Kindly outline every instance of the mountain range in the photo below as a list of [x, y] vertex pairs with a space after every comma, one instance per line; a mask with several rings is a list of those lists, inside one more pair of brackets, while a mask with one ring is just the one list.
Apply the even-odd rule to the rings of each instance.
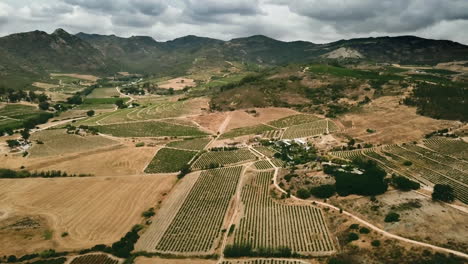
[[50, 72], [72, 72], [105, 75], [121, 71], [158, 75], [183, 75], [196, 63], [202, 66], [209, 67], [220, 65], [227, 61], [231, 61], [272, 66], [294, 63], [302, 63], [330, 59], [344, 59], [363, 60], [371, 62], [409, 64], [427, 64], [432, 65], [442, 62], [458, 60], [468, 60], [468, 46], [448, 40], [432, 40], [412, 36], [365, 38], [338, 41], [326, 44], [316, 44], [304, 41], [284, 42], [260, 35], [226, 41], [190, 35], [161, 43], [148, 36], [136, 36], [125, 38], [112, 35], [104, 35], [80, 33], [73, 35], [62, 29], [57, 29], [51, 34], [41, 31], [35, 31], [10, 35], [0, 38], [0, 84], [15, 88], [29, 85], [31, 81], [44, 77]]

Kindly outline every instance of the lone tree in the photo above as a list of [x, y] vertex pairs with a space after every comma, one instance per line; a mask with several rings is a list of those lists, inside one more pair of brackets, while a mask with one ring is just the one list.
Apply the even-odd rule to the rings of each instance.
[[432, 198], [433, 200], [437, 200], [445, 202], [453, 202], [455, 198], [453, 191], [453, 189], [451, 186], [442, 184], [437, 184], [434, 186], [434, 190], [432, 194]]
[[87, 111], [87, 116], [92, 117], [90, 116], [94, 116], [95, 112], [94, 110], [91, 110]]
[[115, 105], [120, 109], [126, 108], [126, 107], [125, 103], [123, 99], [119, 99], [115, 101]]

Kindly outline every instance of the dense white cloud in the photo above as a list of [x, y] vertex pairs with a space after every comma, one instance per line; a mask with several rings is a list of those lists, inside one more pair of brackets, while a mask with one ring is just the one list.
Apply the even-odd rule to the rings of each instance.
[[281, 0], [104, 0], [1, 0], [0, 5], [0, 35], [39, 29], [51, 32], [59, 26], [72, 33], [83, 32], [120, 35], [124, 36], [139, 35], [149, 35], [158, 40], [166, 40], [190, 34], [225, 39], [261, 34], [283, 40], [306, 40], [318, 43], [328, 42], [346, 38], [388, 35], [415, 35], [438, 39], [448, 39], [468, 44], [468, 34], [465, 34], [468, 21], [468, 0]]

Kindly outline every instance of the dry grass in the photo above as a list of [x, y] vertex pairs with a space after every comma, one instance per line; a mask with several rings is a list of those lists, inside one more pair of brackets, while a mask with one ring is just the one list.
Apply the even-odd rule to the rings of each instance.
[[[400, 143], [418, 140], [428, 133], [440, 129], [454, 126], [457, 122], [453, 121], [437, 120], [416, 114], [416, 109], [414, 108], [399, 104], [399, 97], [382, 97], [375, 100], [370, 104], [363, 107], [362, 111], [356, 113], [346, 114], [339, 119], [345, 128], [345, 133], [353, 137], [369, 143], [378, 144], [389, 144]], [[375, 130], [375, 133], [367, 133], [367, 129]]]
[[34, 144], [30, 151], [30, 158], [54, 156], [86, 151], [102, 147], [118, 144], [116, 141], [97, 135], [91, 135], [83, 136], [72, 134], [67, 134], [65, 129], [54, 129], [50, 130], [45, 130], [35, 133], [31, 137], [32, 142], [39, 141], [43, 142], [45, 144]]
[[192, 87], [196, 86], [196, 84], [193, 79], [191, 79], [179, 77], [180, 78], [176, 78], [168, 80], [159, 84], [158, 83], [159, 88], [169, 89], [172, 88], [175, 90], [181, 90], [185, 88], [186, 87]]
[[34, 82], [32, 85], [36, 87], [46, 89], [46, 90], [49, 89], [55, 88], [59, 87], [59, 85], [46, 83], [38, 82]]
[[[136, 224], [142, 221], [141, 213], [145, 210], [156, 205], [163, 195], [170, 190], [176, 180], [174, 176], [160, 176], [156, 177], [140, 176], [118, 177], [103, 178], [91, 177], [87, 178], [31, 179], [5, 179], [0, 181], [0, 188], [3, 192], [0, 196], [0, 207], [2, 211], [8, 210], [9, 214], [18, 216], [29, 215], [41, 216], [47, 219], [53, 233], [52, 240], [57, 250], [86, 248], [98, 244], [109, 244], [118, 240]], [[2, 244], [2, 255], [19, 251], [26, 253], [35, 251], [35, 240], [30, 240], [26, 237], [15, 242], [12, 248], [7, 248]], [[62, 232], [68, 232], [69, 236], [61, 237]]]

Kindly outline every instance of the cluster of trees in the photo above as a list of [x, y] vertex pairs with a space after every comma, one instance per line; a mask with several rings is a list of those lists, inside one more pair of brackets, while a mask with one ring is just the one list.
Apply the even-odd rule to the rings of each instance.
[[210, 148], [210, 151], [216, 152], [217, 151], [234, 151], [240, 149], [237, 147], [212, 147], [214, 148]]
[[[39, 172], [35, 171], [36, 172], [30, 172], [26, 170], [15, 171], [15, 170], [0, 168], [0, 178], [35, 178], [39, 177], [44, 178], [68, 177], [75, 177], [78, 175], [74, 174], [68, 174], [67, 172], [63, 172], [59, 170], [43, 171]], [[81, 174], [77, 176], [81, 176], [79, 177], [87, 176], [91, 176], [88, 174]]]
[[135, 244], [139, 238], [138, 232], [144, 227], [137, 224], [132, 227], [131, 231], [127, 232], [125, 236], [118, 241], [109, 246], [103, 244], [99, 244], [92, 247], [92, 248], [81, 250], [78, 254], [86, 254], [92, 252], [105, 252], [121, 258], [129, 258], [131, 255], [131, 251], [133, 251]]
[[3, 101], [7, 101], [11, 103], [15, 103], [21, 101], [25, 101], [39, 103], [41, 106], [41, 103], [45, 103], [49, 100], [48, 96], [44, 93], [40, 93], [40, 94], [33, 92], [35, 91], [30, 91], [26, 92], [26, 91], [19, 89], [21, 90], [8, 89], [4, 87], [0, 86], [0, 99]]
[[466, 106], [468, 87], [466, 84], [452, 83], [448, 82], [443, 84], [433, 84], [425, 82], [420, 82], [413, 91], [413, 94], [409, 97], [405, 98], [404, 103], [407, 105], [416, 106], [418, 113], [424, 115], [439, 119], [440, 118], [468, 121], [468, 109]]
[[263, 248], [253, 249], [250, 244], [234, 244], [232, 245], [227, 245], [224, 250], [224, 255], [229, 258], [248, 257], [265, 257], [288, 258], [298, 255], [292, 252], [291, 248], [285, 246], [276, 248]]
[[351, 194], [366, 195], [376, 195], [384, 193], [388, 188], [388, 184], [385, 180], [386, 172], [382, 169], [378, 167], [376, 162], [371, 160], [363, 160], [357, 159], [349, 166], [345, 168], [333, 166], [327, 166], [324, 168], [324, 172], [335, 177], [336, 182], [335, 185], [337, 193], [341, 196], [346, 196]]
[[335, 185], [331, 184], [325, 184], [323, 185], [315, 186], [310, 188], [310, 189], [303, 188], [299, 189], [296, 193], [296, 196], [302, 199], [306, 199], [310, 197], [312, 195], [318, 198], [322, 198], [323, 199], [328, 198], [332, 196], [336, 193], [336, 190]]
[[54, 114], [47, 112], [42, 112], [37, 114], [22, 121], [22, 123], [18, 125], [16, 125], [12, 127], [1, 127], [0, 130], [0, 136], [3, 136], [4, 134], [13, 135], [14, 133], [14, 129], [17, 129], [23, 127], [26, 129], [32, 129], [36, 127], [37, 125], [46, 123], [48, 120], [54, 116]]
[[446, 202], [453, 202], [455, 198], [454, 191], [452, 187], [448, 185], [440, 184], [436, 184], [434, 187], [434, 189], [432, 195], [432, 199], [435, 200]]
[[405, 177], [396, 175], [392, 175], [391, 184], [397, 189], [404, 191], [416, 190], [420, 188], [420, 183], [413, 181]]
[[299, 144], [292, 142], [289, 144], [282, 144], [276, 149], [280, 151], [274, 154], [274, 157], [294, 165], [304, 164], [313, 161], [317, 160], [318, 156], [317, 155], [317, 150], [312, 146]]
[[145, 90], [138, 87], [132, 86], [128, 87], [125, 87], [121, 89], [121, 92], [125, 94], [143, 95], [145, 94]]

